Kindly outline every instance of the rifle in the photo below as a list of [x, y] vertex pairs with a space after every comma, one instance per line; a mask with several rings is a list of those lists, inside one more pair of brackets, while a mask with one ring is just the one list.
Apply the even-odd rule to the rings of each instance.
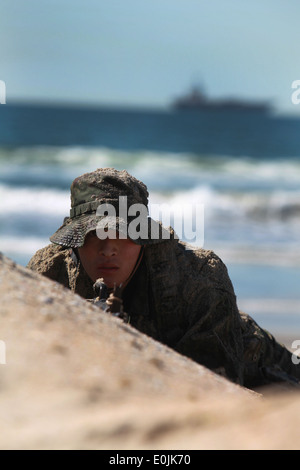
[[109, 294], [109, 290], [104, 282], [103, 277], [96, 280], [93, 286], [94, 294], [94, 299], [89, 299], [89, 301], [98, 306], [106, 313], [108, 313], [121, 319], [126, 323], [130, 322], [128, 314], [124, 311], [123, 306], [123, 302], [121, 296], [121, 289], [122, 285], [116, 286], [115, 284], [113, 289]]

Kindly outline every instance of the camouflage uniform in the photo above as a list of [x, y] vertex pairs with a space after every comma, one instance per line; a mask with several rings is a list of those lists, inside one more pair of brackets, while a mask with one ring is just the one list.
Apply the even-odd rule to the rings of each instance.
[[[131, 325], [146, 334], [237, 383], [252, 388], [280, 380], [297, 383], [300, 376], [300, 367], [292, 363], [292, 354], [277, 342], [270, 334], [259, 327], [252, 318], [238, 310], [234, 290], [225, 265], [214, 252], [202, 249], [186, 249], [186, 245], [170, 235], [169, 239], [149, 240], [140, 241], [145, 247], [142, 261], [130, 282], [123, 291], [123, 304]], [[74, 215], [75, 221], [70, 217], [50, 239], [61, 245], [50, 245], [37, 252], [29, 262], [28, 267], [60, 283], [86, 299], [94, 297], [93, 283], [84, 270], [76, 254], [76, 248], [84, 243], [84, 237], [87, 232], [95, 229], [95, 224], [87, 222], [88, 214], [93, 218], [95, 214], [87, 206], [87, 212]], [[76, 196], [76, 185], [86, 192], [84, 198], [76, 202], [73, 196], [72, 207], [86, 204], [90, 194], [96, 195], [88, 189], [96, 183], [90, 181], [91, 175], [82, 175], [70, 189]], [[110, 180], [115, 188], [118, 177], [124, 182], [124, 171], [121, 176], [116, 170], [101, 170], [101, 175], [108, 173]], [[129, 176], [128, 185], [133, 186], [132, 179], [126, 172], [125, 177]], [[134, 179], [138, 187], [143, 184]], [[101, 188], [106, 184], [102, 179]], [[106, 186], [106, 193], [110, 191]]]

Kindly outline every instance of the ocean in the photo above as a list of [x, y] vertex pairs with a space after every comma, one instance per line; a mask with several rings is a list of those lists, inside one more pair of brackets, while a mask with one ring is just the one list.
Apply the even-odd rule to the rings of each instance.
[[166, 204], [175, 209], [181, 205], [203, 205], [204, 213], [203, 248], [214, 250], [226, 264], [237, 295], [239, 308], [249, 313], [260, 325], [276, 335], [288, 335], [296, 340], [300, 338], [300, 119], [249, 112], [186, 111], [62, 106], [8, 104], [0, 106], [0, 251], [20, 264], [25, 266], [36, 250], [49, 243], [49, 236], [56, 231], [69, 211], [70, 201], [69, 190], [72, 180], [81, 174], [102, 167], [124, 168], [147, 185], [150, 195], [150, 204]]

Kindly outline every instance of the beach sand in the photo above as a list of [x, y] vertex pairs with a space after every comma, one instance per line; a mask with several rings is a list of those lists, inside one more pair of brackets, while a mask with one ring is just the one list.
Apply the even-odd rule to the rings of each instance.
[[0, 449], [105, 449], [114, 450], [137, 449], [179, 449], [183, 450], [202, 449], [298, 449], [300, 445], [299, 431], [300, 423], [300, 393], [281, 386], [256, 393], [234, 384], [137, 331], [116, 318], [99, 312], [97, 308], [58, 284], [20, 266], [0, 254], [0, 342], [2, 362], [0, 366], [0, 415], [2, 419]]

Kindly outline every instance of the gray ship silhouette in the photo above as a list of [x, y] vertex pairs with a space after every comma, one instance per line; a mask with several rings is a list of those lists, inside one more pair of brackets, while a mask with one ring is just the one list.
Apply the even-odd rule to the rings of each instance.
[[261, 113], [267, 113], [271, 111], [270, 103], [258, 101], [250, 101], [232, 98], [221, 99], [215, 100], [207, 98], [202, 89], [198, 87], [193, 87], [187, 94], [177, 98], [172, 103], [172, 108], [178, 110], [213, 110], [236, 111], [255, 111]]

